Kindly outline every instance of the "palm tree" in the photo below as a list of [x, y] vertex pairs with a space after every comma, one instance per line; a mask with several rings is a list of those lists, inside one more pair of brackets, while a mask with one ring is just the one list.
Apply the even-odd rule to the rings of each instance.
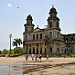
[[19, 44], [19, 48], [20, 46], [22, 43], [22, 42], [21, 38], [17, 39], [18, 38], [14, 39], [13, 43], [14, 44], [12, 45], [17, 47]]
[[18, 42], [19, 48], [22, 43], [21, 37], [20, 39], [19, 37], [17, 44]]
[[12, 45], [17, 47], [18, 45], [16, 41], [15, 42], [14, 40]]
[[[44, 43], [47, 45], [47, 51], [48, 51], [48, 47], [51, 42], [51, 37], [47, 35], [49, 34], [46, 34], [43, 39]], [[49, 52], [47, 52], [47, 53], [48, 53]]]

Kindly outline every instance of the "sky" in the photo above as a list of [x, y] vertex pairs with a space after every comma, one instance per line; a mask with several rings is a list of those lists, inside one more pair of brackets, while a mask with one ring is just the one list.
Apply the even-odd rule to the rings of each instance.
[[[11, 36], [12, 43], [14, 39], [17, 38], [21, 38], [23, 42], [23, 32], [25, 31], [24, 28], [24, 24], [26, 23], [26, 19], [29, 14], [31, 14], [33, 18], [33, 24], [35, 25], [35, 29], [36, 28], [38, 24], [40, 28], [44, 28], [45, 26], [46, 24], [47, 26], [47, 19], [49, 15], [50, 8], [51, 8], [53, 4], [56, 9], [58, 13], [58, 15], [56, 16], [58, 16], [60, 20], [60, 26], [62, 35], [63, 34], [75, 33], [75, 0], [0, 0], [0, 50], [7, 49], [9, 50], [10, 49], [10, 45], [9, 36], [12, 32], [12, 38]], [[11, 48], [13, 49], [14, 47], [12, 46]]]

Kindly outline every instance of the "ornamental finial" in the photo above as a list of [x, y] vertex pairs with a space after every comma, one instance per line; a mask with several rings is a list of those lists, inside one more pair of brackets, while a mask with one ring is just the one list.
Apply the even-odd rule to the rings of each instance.
[[54, 8], [54, 5], [52, 5], [52, 8]]
[[39, 25], [36, 26], [39, 28]]

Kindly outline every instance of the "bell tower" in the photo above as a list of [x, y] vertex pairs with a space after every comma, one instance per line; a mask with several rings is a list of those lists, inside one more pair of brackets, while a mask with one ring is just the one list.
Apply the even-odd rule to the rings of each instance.
[[48, 24], [47, 28], [49, 29], [52, 35], [52, 38], [57, 39], [61, 38], [60, 37], [60, 32], [61, 30], [59, 26], [59, 22], [60, 20], [57, 16], [57, 12], [55, 8], [54, 9], [54, 5], [53, 4], [51, 10], [50, 8], [49, 16], [47, 20]]
[[34, 30], [34, 24], [32, 24], [32, 22], [33, 20], [31, 15], [30, 14], [27, 16], [26, 23], [24, 26], [25, 26], [25, 32], [30, 32]]
[[57, 16], [57, 12], [55, 8], [54, 9], [54, 5], [52, 5], [52, 8], [50, 10], [48, 20], [47, 18], [48, 24], [48, 28], [59, 28], [59, 20], [60, 20]]

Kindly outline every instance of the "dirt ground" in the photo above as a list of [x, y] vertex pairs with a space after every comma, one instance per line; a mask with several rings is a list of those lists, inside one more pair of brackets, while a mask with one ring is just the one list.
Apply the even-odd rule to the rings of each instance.
[[[6, 66], [7, 65], [9, 66], [6, 70], [5, 68], [0, 68], [1, 70], [0, 70], [0, 75], [4, 75], [2, 73], [7, 71], [9, 72], [7, 69], [9, 69], [9, 67], [10, 67], [10, 69], [12, 69], [10, 66], [12, 66], [15, 67], [16, 71], [14, 69], [11, 71], [13, 73], [9, 75], [75, 75], [75, 58], [49, 58], [48, 60], [46, 58], [42, 58], [40, 62], [39, 58], [37, 59], [37, 61], [34, 60], [33, 62], [30, 56], [26, 62], [25, 57], [23, 56], [22, 57], [0, 57], [0, 66], [4, 67], [3, 66]], [[5, 71], [4, 70], [5, 70]], [[18, 74], [17, 74], [18, 73]]]

